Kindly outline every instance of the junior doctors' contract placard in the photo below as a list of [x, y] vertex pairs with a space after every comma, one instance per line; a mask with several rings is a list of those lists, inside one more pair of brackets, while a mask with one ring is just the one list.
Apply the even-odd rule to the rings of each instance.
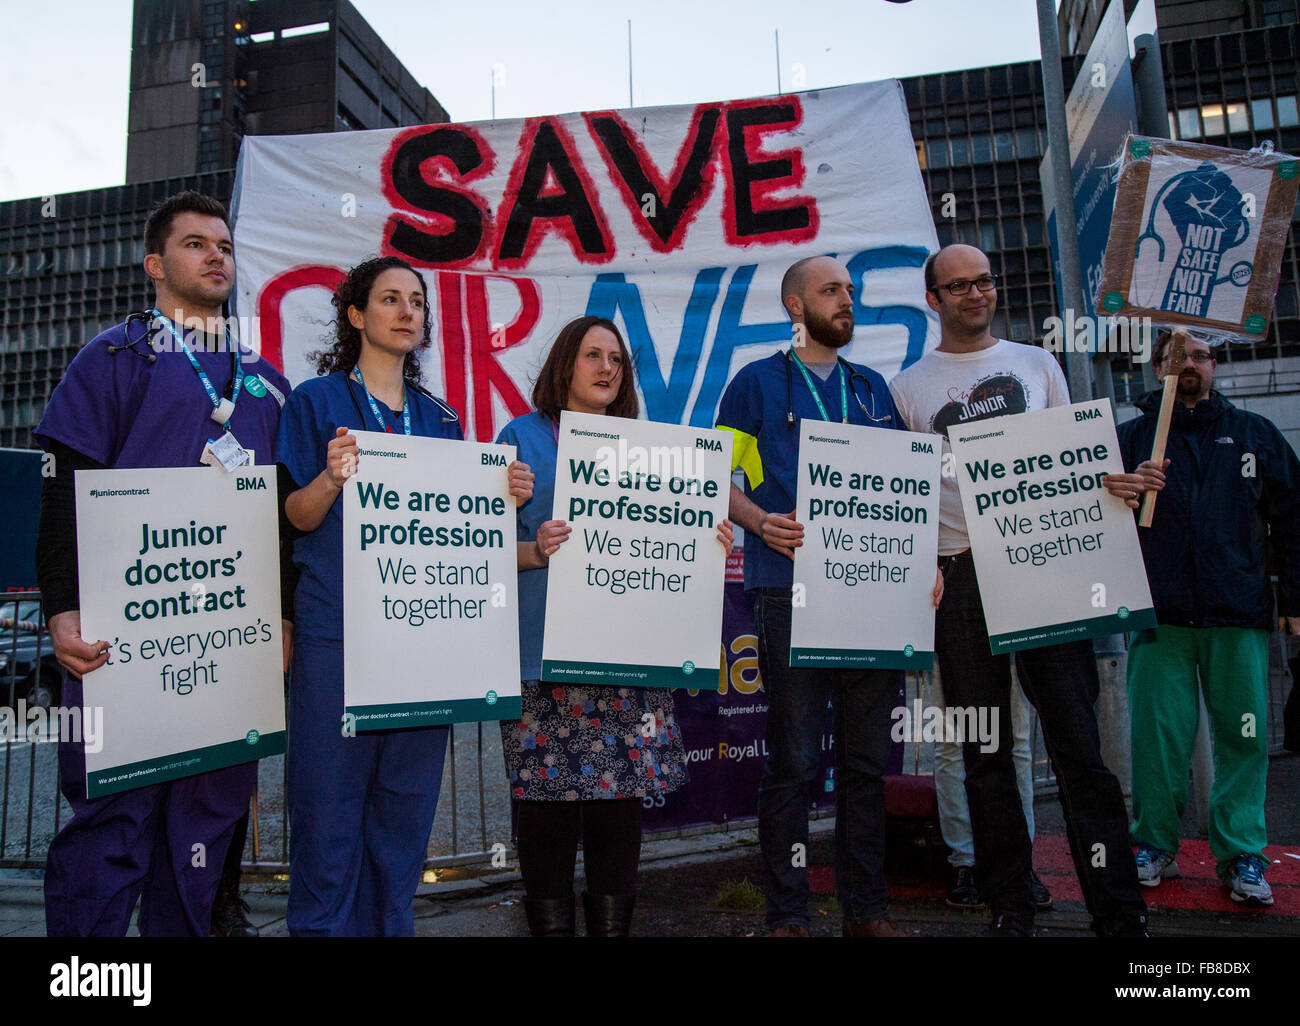
[[804, 525], [804, 541], [795, 554], [790, 660], [792, 667], [930, 669], [934, 659], [934, 612], [931, 595], [934, 586], [937, 551], [940, 440], [932, 435], [807, 420], [802, 422], [798, 463], [797, 520]]
[[542, 679], [565, 683], [717, 689], [726, 555], [716, 538], [717, 526], [727, 516], [731, 470], [731, 437], [723, 431], [565, 412], [560, 422], [553, 516], [570, 524], [573, 533], [550, 559], [543, 651]]
[[507, 466], [515, 457], [514, 447], [358, 430], [358, 470], [344, 488], [344, 723], [362, 731], [517, 718], [520, 713], [515, 499], [508, 492]]
[[993, 653], [999, 653], [1154, 627], [1155, 617], [1132, 510], [1101, 485], [1103, 475], [1124, 472], [1109, 402], [1092, 401], [949, 428], [949, 435]]
[[97, 797], [281, 754], [285, 747], [276, 482], [274, 468], [245, 466], [230, 474], [218, 467], [77, 471], [75, 477], [82, 637], [111, 642], [111, 662], [84, 677], [83, 725], [102, 715], [101, 744], [93, 744], [86, 733], [87, 796]]

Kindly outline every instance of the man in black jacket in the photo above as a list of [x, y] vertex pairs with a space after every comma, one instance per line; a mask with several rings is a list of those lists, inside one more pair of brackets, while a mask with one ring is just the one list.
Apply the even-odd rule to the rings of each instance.
[[[1214, 740], [1216, 775], [1210, 798], [1209, 837], [1219, 873], [1235, 902], [1258, 907], [1273, 904], [1266, 870], [1264, 806], [1267, 767], [1268, 637], [1275, 608], [1264, 557], [1270, 531], [1279, 561], [1278, 627], [1300, 636], [1300, 462], [1280, 431], [1264, 417], [1239, 409], [1211, 388], [1217, 363], [1209, 344], [1193, 339], [1186, 343], [1187, 360], [1181, 370], [1163, 467], [1149, 461], [1161, 395], [1152, 392], [1137, 403], [1144, 414], [1117, 429], [1127, 473], [1106, 478], [1107, 488], [1136, 508], [1147, 488], [1160, 491], [1151, 528], [1139, 532], [1159, 625], [1134, 637], [1130, 648], [1127, 680], [1131, 721], [1133, 807], [1139, 881], [1150, 888], [1180, 873], [1175, 859], [1187, 794], [1189, 758], [1198, 723], [1198, 671]], [[1152, 352], [1161, 378], [1168, 372], [1169, 337], [1161, 336]]]

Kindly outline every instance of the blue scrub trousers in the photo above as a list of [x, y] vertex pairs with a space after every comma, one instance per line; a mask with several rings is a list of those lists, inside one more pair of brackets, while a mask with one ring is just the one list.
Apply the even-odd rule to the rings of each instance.
[[[59, 742], [60, 789], [73, 808], [73, 816], [53, 839], [47, 854], [44, 883], [47, 936], [55, 937], [120, 937], [126, 934], [135, 904], [140, 901], [139, 930], [144, 937], [209, 936], [211, 908], [236, 822], [247, 812], [257, 777], [257, 761], [94, 799], [85, 796], [85, 755], [81, 743]], [[82, 682], [64, 675], [63, 702], [69, 706], [82, 704]]]
[[413, 936], [412, 902], [426, 856], [428, 839], [436, 811], [448, 737], [447, 727], [343, 734], [343, 651], [341, 643], [298, 638], [294, 646], [288, 729], [288, 794], [290, 818], [290, 889], [287, 913], [288, 928], [294, 936]]

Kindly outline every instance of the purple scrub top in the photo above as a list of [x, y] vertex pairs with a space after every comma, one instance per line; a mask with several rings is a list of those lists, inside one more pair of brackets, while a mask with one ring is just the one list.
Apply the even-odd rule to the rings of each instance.
[[[77, 354], [54, 391], [34, 435], [41, 445], [55, 440], [112, 469], [198, 466], [206, 442], [219, 437], [222, 427], [210, 419], [212, 404], [189, 360], [178, 350], [155, 352], [155, 362], [147, 361], [149, 328], [137, 320], [132, 325], [130, 339], [140, 339], [133, 350], [109, 351], [126, 343], [127, 335], [123, 324], [100, 333]], [[267, 386], [260, 397], [243, 387], [229, 424], [240, 444], [254, 451], [258, 465], [272, 463], [282, 400], [290, 394], [290, 383], [266, 361], [241, 345], [244, 379], [260, 377]], [[233, 374], [230, 352], [194, 352], [219, 395], [227, 394]]]

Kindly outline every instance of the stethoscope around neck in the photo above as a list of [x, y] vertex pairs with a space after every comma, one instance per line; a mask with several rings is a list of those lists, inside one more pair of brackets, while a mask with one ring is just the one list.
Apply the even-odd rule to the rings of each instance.
[[[174, 325], [155, 310], [130, 313], [123, 324], [124, 342], [120, 346], [109, 345], [106, 350], [111, 354], [128, 351], [150, 364], [157, 363], [157, 355], [150, 340], [156, 323], [161, 318], [164, 323], [170, 324], [173, 336], [184, 351], [185, 346], [183, 333], [177, 331]], [[214, 408], [210, 418], [228, 430], [228, 423], [234, 412], [237, 398], [236, 390], [242, 386], [242, 366], [237, 344], [232, 344], [230, 334], [227, 328], [226, 344], [231, 366], [230, 377], [223, 394], [219, 396], [212, 390], [206, 375], [192, 354], [185, 350], [195, 371], [212, 401]], [[143, 331], [135, 339], [131, 338], [132, 325], [137, 323], [143, 327]], [[144, 342], [143, 351], [135, 348]]]
[[[869, 379], [840, 356], [836, 356], [836, 363], [848, 376], [848, 388], [863, 413], [871, 423], [881, 423], [892, 419], [890, 414], [878, 417], [874, 415], [875, 407], [874, 393]], [[794, 359], [792, 350], [786, 350], [784, 364], [785, 368], [787, 397], [787, 426], [793, 428], [797, 422], [793, 409], [792, 366]], [[857, 392], [856, 379], [861, 379], [867, 387], [871, 410], [867, 409]]]

